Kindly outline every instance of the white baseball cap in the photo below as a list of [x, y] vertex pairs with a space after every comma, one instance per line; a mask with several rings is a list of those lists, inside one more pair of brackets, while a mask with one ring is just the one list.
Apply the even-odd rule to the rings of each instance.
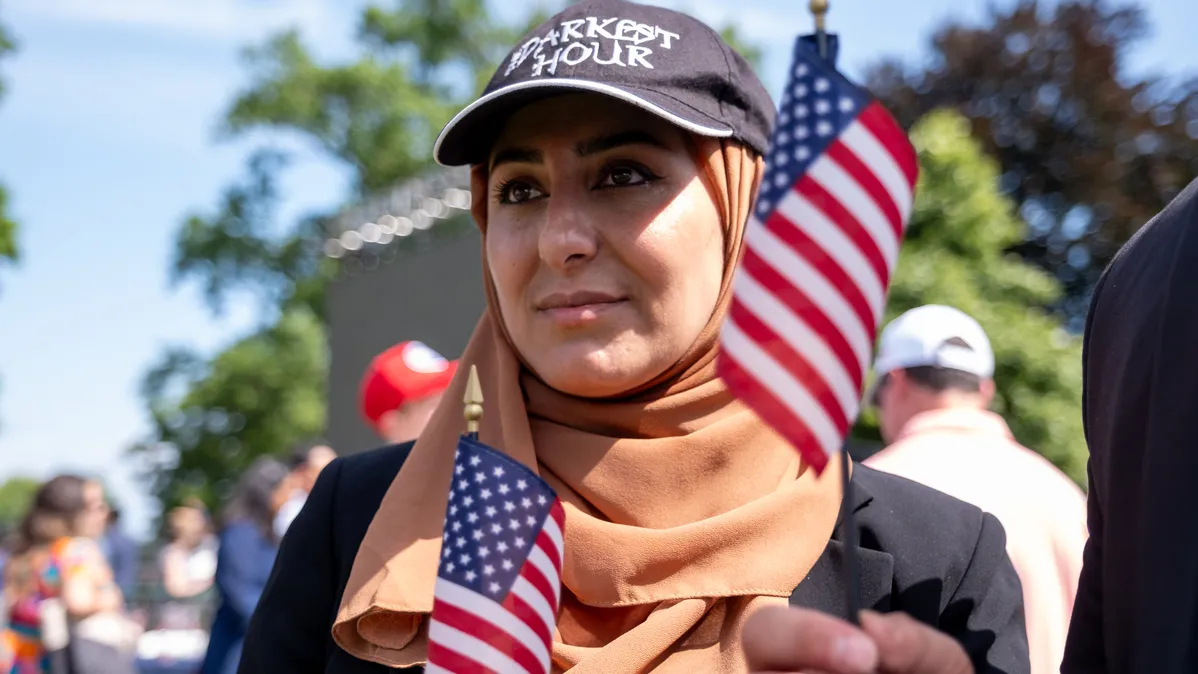
[[[994, 354], [985, 332], [976, 320], [958, 309], [940, 305], [927, 305], [907, 311], [891, 322], [882, 332], [874, 365], [876, 379], [897, 369], [928, 366], [961, 371], [986, 379], [991, 378], [994, 372]], [[950, 343], [955, 340], [963, 341], [968, 347]]]

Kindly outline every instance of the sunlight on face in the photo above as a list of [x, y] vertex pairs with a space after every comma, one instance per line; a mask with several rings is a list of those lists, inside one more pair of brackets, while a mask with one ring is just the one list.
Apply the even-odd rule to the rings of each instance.
[[593, 397], [616, 395], [645, 383], [677, 362], [697, 338], [716, 307], [723, 269], [723, 232], [719, 212], [682, 131], [648, 113], [606, 97], [579, 93], [530, 104], [510, 118], [492, 150], [489, 183], [486, 253], [505, 324], [515, 345], [527, 363], [550, 386], [573, 395]]

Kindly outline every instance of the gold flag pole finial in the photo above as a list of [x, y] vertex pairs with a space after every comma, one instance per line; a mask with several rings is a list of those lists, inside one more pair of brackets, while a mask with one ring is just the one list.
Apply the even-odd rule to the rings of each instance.
[[829, 9], [829, 0], [810, 0], [809, 9], [814, 16], [815, 26], [817, 33], [822, 33], [826, 31], [826, 15]]
[[477, 439], [479, 424], [483, 414], [483, 394], [476, 367], [471, 364], [464, 399], [464, 414], [467, 432]]

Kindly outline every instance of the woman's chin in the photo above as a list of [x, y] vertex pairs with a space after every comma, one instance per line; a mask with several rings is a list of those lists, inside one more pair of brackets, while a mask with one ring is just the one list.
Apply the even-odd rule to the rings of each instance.
[[562, 349], [545, 353], [532, 364], [538, 375], [546, 384], [561, 392], [579, 397], [596, 398], [613, 396], [635, 389], [651, 379], [657, 374], [648, 363], [628, 362], [609, 353], [605, 350]]

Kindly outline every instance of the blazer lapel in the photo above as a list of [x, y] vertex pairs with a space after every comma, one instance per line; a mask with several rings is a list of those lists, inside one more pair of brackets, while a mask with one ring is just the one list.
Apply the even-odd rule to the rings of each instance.
[[[814, 609], [843, 618], [849, 617], [845, 603], [844, 566], [845, 546], [840, 540], [840, 522], [824, 552], [806, 577], [793, 592], [788, 602], [792, 605]], [[860, 579], [862, 607], [885, 613], [890, 610], [894, 568], [894, 558], [888, 553], [859, 546], [857, 552], [860, 568]], [[869, 506], [874, 497], [855, 480], [851, 494], [854, 514]]]

